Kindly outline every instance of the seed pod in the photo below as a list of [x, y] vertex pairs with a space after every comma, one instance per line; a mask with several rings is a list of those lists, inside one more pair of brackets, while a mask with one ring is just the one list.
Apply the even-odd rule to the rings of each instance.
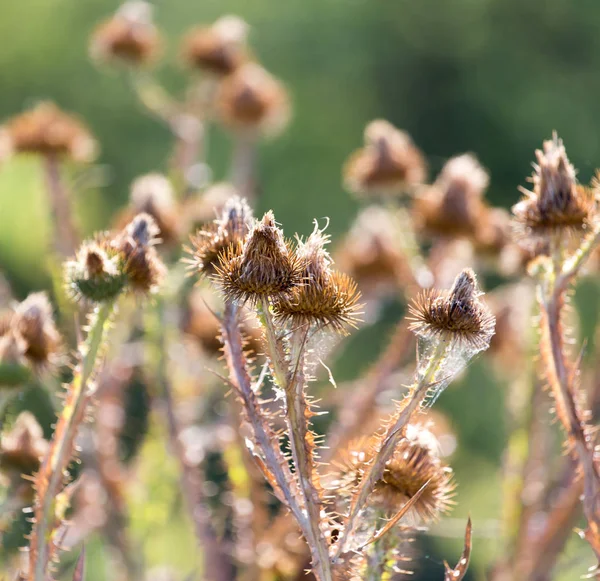
[[28, 412], [22, 412], [17, 418], [13, 427], [9, 432], [2, 434], [0, 442], [0, 470], [19, 479], [22, 474], [31, 475], [38, 469], [41, 459], [47, 451], [48, 443], [43, 437], [42, 429], [33, 415]]
[[259, 133], [273, 135], [280, 133], [286, 126], [290, 116], [290, 106], [287, 93], [283, 85], [262, 67], [255, 63], [247, 63], [237, 69], [222, 81], [217, 92], [216, 101], [217, 112], [220, 119], [225, 125], [233, 130], [253, 134]]
[[93, 59], [108, 62], [121, 62], [129, 65], [138, 66], [151, 62], [156, 56], [159, 50], [160, 40], [159, 34], [152, 21], [152, 7], [148, 2], [133, 0], [123, 4], [112, 17], [99, 25], [93, 33], [90, 44], [90, 53]]
[[288, 323], [295, 327], [315, 325], [322, 327], [330, 327], [338, 332], [344, 332], [346, 326], [355, 326], [359, 308], [358, 301], [360, 297], [356, 284], [351, 278], [344, 274], [330, 269], [332, 261], [324, 246], [330, 240], [321, 231], [316, 228], [306, 241], [299, 241], [296, 256], [302, 266], [302, 284], [292, 288], [289, 294], [282, 295], [273, 305], [274, 315], [284, 323]]
[[352, 154], [346, 163], [343, 170], [345, 187], [351, 192], [359, 195], [372, 196], [387, 196], [400, 194], [414, 186], [423, 182], [426, 176], [425, 161], [420, 151], [415, 147], [409, 135], [383, 120], [376, 120], [367, 125], [364, 135], [365, 146]]
[[416, 219], [420, 226], [430, 234], [435, 236], [462, 237], [474, 238], [482, 222], [486, 217], [486, 207], [483, 200], [483, 194], [489, 183], [489, 176], [472, 154], [465, 154], [448, 160], [435, 182], [415, 204], [414, 210]]
[[211, 27], [199, 27], [192, 30], [185, 36], [182, 48], [183, 58], [187, 65], [219, 76], [227, 75], [233, 72], [247, 60], [248, 56], [246, 52], [246, 40], [248, 29], [247, 23], [239, 17], [230, 15], [218, 19]]
[[536, 150], [537, 164], [534, 164], [533, 187], [531, 191], [521, 188], [524, 197], [512, 208], [516, 233], [521, 242], [526, 246], [535, 245], [541, 240], [548, 240], [554, 234], [566, 233], [571, 234], [584, 231], [597, 214], [597, 203], [594, 191], [577, 184], [575, 169], [568, 159], [562, 140], [554, 134], [553, 139], [544, 142], [542, 151]]
[[155, 221], [150, 215], [142, 213], [137, 215], [115, 239], [112, 243], [112, 247], [116, 250], [122, 265], [122, 271], [125, 275], [129, 289], [140, 294], [147, 294], [156, 292], [166, 273], [165, 267], [159, 257], [155, 247], [158, 242], [157, 238], [159, 231]]
[[411, 323], [410, 328], [417, 336], [427, 339], [441, 340], [453, 344], [466, 347], [470, 350], [477, 352], [487, 348], [494, 333], [495, 323], [494, 316], [487, 307], [479, 298], [482, 293], [478, 289], [476, 276], [471, 269], [465, 269], [456, 278], [450, 291], [426, 290], [410, 305], [409, 310]]
[[111, 245], [110, 241], [104, 234], [94, 240], [83, 242], [74, 259], [65, 263], [65, 282], [70, 295], [76, 300], [83, 300], [98, 303], [114, 300], [123, 292], [127, 283], [127, 278], [124, 272], [121, 258]]
[[268, 297], [277, 300], [290, 293], [293, 287], [302, 283], [302, 264], [283, 237], [283, 233], [276, 225], [273, 213], [268, 211], [260, 222], [256, 222], [247, 238], [245, 243], [231, 246], [220, 256], [214, 279], [229, 300], [254, 303]]
[[252, 213], [245, 200], [235, 196], [226, 202], [218, 218], [200, 230], [190, 238], [192, 246], [186, 250], [193, 256], [189, 263], [191, 269], [201, 274], [214, 274], [219, 261], [219, 256], [230, 248], [237, 248], [244, 243], [251, 227]]
[[93, 160], [97, 151], [97, 144], [86, 127], [74, 117], [62, 111], [54, 104], [50, 102], [41, 102], [32, 109], [10, 119], [2, 129], [8, 134], [15, 153], [32, 153], [42, 155], [52, 155], [62, 157], [68, 157], [75, 161], [87, 162]]

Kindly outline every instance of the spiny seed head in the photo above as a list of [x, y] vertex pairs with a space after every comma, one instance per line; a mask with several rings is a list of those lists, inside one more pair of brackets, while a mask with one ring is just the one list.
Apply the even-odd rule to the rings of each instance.
[[15, 333], [12, 329], [7, 329], [0, 337], [0, 390], [17, 390], [23, 386], [31, 376], [31, 367], [26, 359], [24, 355], [27, 345], [22, 337]]
[[281, 132], [286, 126], [290, 116], [290, 107], [288, 95], [283, 85], [261, 66], [255, 63], [246, 63], [222, 80], [216, 96], [217, 112], [220, 119], [225, 125], [233, 130], [253, 134], [260, 133], [274, 136]]
[[3, 434], [0, 441], [0, 470], [6, 473], [19, 475], [24, 474], [30, 475], [38, 469], [41, 459], [47, 451], [48, 443], [43, 437], [43, 431], [36, 419], [30, 412], [22, 412], [17, 418], [14, 425], [10, 431]]
[[[434, 435], [421, 424], [409, 424], [406, 428], [404, 436], [397, 445], [392, 456], [386, 464], [381, 478], [377, 481], [368, 501], [370, 505], [385, 511], [390, 516], [397, 513], [427, 482], [426, 487], [411, 511], [415, 517], [427, 523], [435, 520], [448, 511], [452, 504], [452, 498], [455, 486], [451, 469], [443, 463], [439, 456], [439, 445]], [[377, 438], [362, 439], [350, 444], [342, 460], [346, 474], [345, 481], [354, 480], [354, 484], [359, 484], [363, 472], [372, 460], [380, 444]]]
[[218, 218], [191, 237], [192, 248], [188, 249], [193, 258], [189, 261], [191, 270], [195, 271], [201, 274], [215, 274], [215, 268], [219, 263], [219, 256], [231, 247], [238, 248], [245, 240], [250, 230], [253, 218], [251, 210], [244, 199], [234, 196], [226, 202]]
[[421, 153], [414, 145], [409, 135], [383, 120], [377, 120], [370, 123], [365, 130], [365, 146], [351, 155], [344, 167], [344, 180], [346, 188], [352, 193], [369, 196], [385, 196], [401, 194], [412, 187], [423, 182], [426, 175], [425, 161]]
[[46, 294], [42, 292], [31, 294], [17, 306], [11, 321], [11, 330], [15, 338], [20, 339], [23, 355], [34, 370], [43, 370], [56, 365], [62, 343], [62, 339], [54, 321], [52, 307]]
[[185, 61], [190, 67], [209, 72], [219, 76], [230, 74], [247, 61], [246, 42], [248, 26], [244, 20], [236, 16], [230, 15], [219, 18], [212, 26], [195, 28], [186, 35], [182, 47], [182, 54]]
[[112, 17], [98, 26], [92, 36], [90, 44], [90, 53], [92, 58], [105, 62], [119, 62], [133, 66], [140, 66], [152, 61], [157, 55], [160, 44], [159, 34], [152, 21], [152, 7], [148, 2], [133, 0], [123, 4]]
[[478, 227], [484, 217], [486, 209], [483, 199], [483, 194], [489, 183], [489, 176], [479, 163], [475, 156], [468, 153], [451, 159], [446, 163], [436, 181], [428, 190], [422, 198], [418, 199], [415, 205], [415, 212], [423, 227], [433, 235], [454, 237], [461, 236], [471, 237], [475, 236]]
[[69, 293], [76, 300], [82, 300], [97, 303], [115, 300], [124, 290], [127, 283], [127, 278], [124, 272], [121, 258], [106, 236], [102, 235], [93, 240], [84, 242], [78, 251], [74, 260], [67, 261], [65, 265], [65, 282]]
[[563, 142], [554, 134], [552, 140], [543, 142], [543, 150], [536, 150], [537, 163], [534, 167], [534, 173], [532, 178], [533, 190], [520, 189], [525, 197], [512, 208], [517, 233], [525, 244], [533, 243], [541, 238], [545, 238], [556, 232], [575, 232], [585, 230], [597, 214], [597, 201], [593, 191], [577, 184], [575, 168], [568, 160]]
[[410, 328], [417, 336], [427, 339], [447, 341], [467, 347], [476, 351], [480, 351], [487, 348], [494, 333], [495, 319], [492, 313], [480, 299], [482, 293], [479, 291], [475, 274], [471, 269], [465, 269], [456, 278], [450, 291], [426, 290], [409, 306], [411, 324]]
[[159, 241], [157, 237], [159, 233], [158, 225], [150, 215], [143, 213], [137, 215], [115, 239], [112, 244], [120, 256], [123, 271], [126, 276], [128, 287], [134, 292], [145, 295], [156, 292], [165, 275], [165, 267], [160, 259], [156, 250], [156, 245]]
[[62, 111], [54, 104], [50, 102], [41, 102], [32, 109], [10, 119], [3, 128], [8, 134], [15, 153], [32, 153], [46, 156], [50, 155], [70, 158], [76, 161], [86, 162], [93, 160], [97, 152], [97, 144], [85, 126], [76, 118]]
[[269, 210], [260, 221], [256, 221], [244, 244], [233, 245], [220, 255], [214, 279], [229, 300], [254, 303], [269, 296], [275, 300], [289, 294], [294, 286], [302, 283], [302, 265], [284, 238], [283, 233], [276, 225], [273, 213]]
[[348, 275], [329, 269], [332, 261], [324, 246], [329, 242], [329, 237], [316, 227], [306, 241], [299, 240], [295, 255], [302, 266], [302, 284], [291, 289], [290, 293], [282, 296], [274, 303], [274, 315], [283, 322], [288, 322], [294, 327], [314, 325], [328, 326], [339, 332], [343, 332], [346, 326], [354, 326], [359, 308], [358, 302], [360, 294], [354, 281]]

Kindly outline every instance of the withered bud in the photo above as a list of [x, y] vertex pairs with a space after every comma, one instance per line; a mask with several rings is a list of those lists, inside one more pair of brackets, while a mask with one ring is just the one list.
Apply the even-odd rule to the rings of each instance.
[[93, 240], [84, 242], [78, 251], [74, 260], [66, 261], [65, 266], [65, 281], [68, 292], [76, 300], [85, 300], [97, 303], [115, 300], [124, 290], [127, 283], [127, 278], [124, 272], [122, 260], [108, 238], [104, 236], [100, 236]]
[[126, 276], [127, 284], [132, 291], [141, 294], [147, 294], [156, 292], [165, 275], [166, 270], [156, 250], [156, 246], [159, 242], [158, 238], [159, 230], [157, 224], [149, 214], [141, 213], [136, 216], [115, 239], [112, 244], [118, 253], [123, 266], [123, 271]]
[[192, 30], [185, 36], [182, 48], [182, 54], [185, 61], [190, 67], [200, 69], [220, 76], [230, 74], [249, 59], [246, 50], [246, 41], [248, 30], [248, 25], [244, 20], [236, 16], [229, 15], [220, 18], [211, 27], [199, 27]]
[[460, 345], [476, 352], [483, 350], [488, 347], [495, 328], [495, 318], [486, 305], [480, 300], [481, 292], [478, 287], [475, 273], [470, 269], [465, 269], [456, 278], [452, 287], [449, 291], [441, 291], [434, 289], [423, 291], [409, 307], [410, 318], [411, 322], [410, 328], [417, 336], [427, 339], [434, 339]]
[[225, 204], [218, 218], [191, 237], [192, 247], [187, 251], [193, 256], [189, 262], [191, 270], [203, 274], [215, 274], [215, 268], [219, 263], [219, 256], [230, 248], [238, 248], [244, 243], [252, 225], [252, 212], [245, 200], [236, 196], [229, 199]]
[[76, 118], [62, 111], [54, 104], [50, 102], [41, 102], [32, 109], [12, 118], [5, 123], [3, 130], [10, 136], [10, 140], [15, 153], [32, 153], [41, 155], [66, 156], [76, 161], [85, 162], [93, 160], [97, 152], [97, 144], [86, 127]]
[[159, 34], [152, 20], [152, 7], [148, 2], [133, 0], [123, 4], [112, 17], [99, 25], [92, 34], [90, 45], [90, 53], [92, 57], [101, 61], [112, 62], [120, 62], [130, 65], [142, 65], [152, 61], [157, 55], [160, 44]]
[[575, 168], [568, 160], [563, 142], [555, 133], [552, 140], [543, 142], [543, 151], [536, 150], [537, 163], [534, 167], [534, 173], [531, 179], [534, 188], [530, 191], [520, 188], [525, 197], [512, 208], [517, 233], [525, 245], [534, 244], [541, 238], [546, 238], [555, 233], [565, 232], [569, 233], [585, 230], [596, 215], [597, 209], [596, 197], [593, 191], [577, 184]]
[[479, 163], [475, 156], [467, 154], [451, 158], [445, 165], [435, 182], [415, 204], [415, 214], [422, 228], [426, 229], [430, 234], [437, 236], [460, 237], [474, 237], [481, 222], [485, 217], [486, 207], [483, 200], [483, 194], [489, 183], [489, 176]]
[[11, 321], [11, 329], [15, 337], [22, 339], [23, 343], [23, 356], [35, 370], [43, 370], [56, 364], [62, 343], [62, 339], [54, 321], [52, 307], [45, 292], [30, 294], [26, 299], [17, 306]]
[[254, 303], [268, 297], [277, 299], [289, 294], [293, 287], [302, 283], [302, 264], [283, 237], [283, 233], [276, 225], [273, 213], [269, 211], [264, 216], [262, 220], [255, 223], [244, 244], [231, 246], [219, 256], [219, 263], [216, 267], [215, 281], [229, 300]]
[[28, 412], [22, 412], [17, 418], [13, 427], [9, 432], [2, 434], [0, 442], [0, 470], [14, 477], [23, 474], [30, 475], [38, 469], [42, 458], [47, 451], [48, 443], [43, 437], [42, 429], [33, 415]]
[[270, 135], [275, 135], [281, 132], [286, 126], [290, 116], [290, 107], [288, 95], [283, 85], [262, 67], [255, 63], [246, 63], [224, 78], [219, 87], [216, 97], [216, 105], [219, 118], [227, 126], [233, 130], [252, 134], [259, 133]]
[[169, 244], [176, 243], [179, 238], [179, 230], [178, 217], [172, 185], [167, 177], [158, 173], [152, 173], [136, 178], [131, 187], [131, 209], [135, 214], [148, 213], [155, 221], [163, 244]]
[[355, 326], [359, 308], [358, 302], [360, 295], [355, 282], [347, 275], [330, 269], [332, 261], [324, 246], [329, 242], [329, 237], [316, 227], [306, 241], [299, 240], [295, 255], [302, 266], [302, 284], [292, 288], [289, 294], [282, 295], [274, 304], [274, 314], [278, 319], [295, 327], [315, 325], [325, 327], [330, 327], [336, 331], [343, 332], [346, 326]]
[[354, 152], [345, 164], [343, 172], [345, 187], [350, 191], [356, 194], [370, 196], [386, 196], [400, 194], [423, 182], [426, 176], [426, 170], [424, 158], [407, 133], [396, 128], [388, 122], [383, 120], [375, 120], [366, 127], [364, 135], [365, 146]]
[[[404, 437], [397, 445], [392, 456], [386, 464], [381, 478], [376, 484], [369, 498], [369, 504], [391, 516], [397, 513], [426, 484], [423, 492], [410, 511], [415, 519], [425, 522], [434, 521], [450, 509], [455, 487], [452, 470], [440, 460], [440, 449], [436, 437], [421, 424], [409, 424], [406, 428]], [[346, 481], [350, 480], [351, 486], [359, 484], [364, 470], [372, 460], [380, 444], [376, 437], [351, 443], [342, 460], [342, 469], [346, 474]]]
[[31, 377], [31, 369], [24, 355], [27, 345], [24, 339], [9, 329], [0, 336], [0, 390], [10, 390], [19, 389]]

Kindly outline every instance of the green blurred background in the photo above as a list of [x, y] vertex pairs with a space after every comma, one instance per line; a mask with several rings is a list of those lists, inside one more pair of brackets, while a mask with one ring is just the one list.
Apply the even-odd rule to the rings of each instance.
[[[284, 136], [263, 146], [260, 153], [261, 210], [272, 208], [288, 234], [310, 232], [313, 217], [331, 217], [330, 233], [335, 237], [347, 229], [358, 208], [341, 187], [340, 168], [348, 153], [360, 145], [365, 123], [380, 116], [407, 130], [427, 155], [433, 176], [450, 155], [473, 150], [491, 173], [490, 201], [507, 207], [517, 199], [517, 187], [529, 173], [534, 150], [557, 129], [584, 182], [591, 177], [600, 156], [600, 134], [595, 125], [600, 116], [600, 37], [598, 29], [600, 6], [597, 0], [194, 0], [156, 0], [155, 19], [169, 41], [157, 75], [175, 93], [184, 87], [187, 75], [177, 60], [179, 35], [195, 23], [209, 23], [225, 13], [237, 13], [251, 24], [250, 42], [265, 66], [286, 83], [293, 97], [294, 119]], [[87, 39], [95, 24], [118, 7], [116, 0], [0, 0], [0, 119], [11, 116], [40, 99], [50, 99], [83, 117], [102, 146], [99, 166], [87, 179], [92, 185], [77, 200], [79, 216], [88, 232], [107, 226], [116, 210], [126, 203], [129, 183], [140, 173], [165, 169], [172, 142], [167, 130], [141, 110], [124, 76], [112, 70], [99, 70], [88, 60]], [[505, 441], [502, 423], [502, 389], [491, 380], [488, 368], [477, 362], [462, 385], [444, 395], [439, 404], [454, 421], [461, 442], [454, 463], [459, 484], [457, 519], [470, 512], [480, 527], [471, 579], [479, 579], [501, 546], [484, 524], [500, 515], [499, 464]], [[30, 290], [48, 286], [45, 260], [47, 214], [38, 164], [32, 159], [18, 159], [0, 167], [0, 265], [20, 299]], [[354, 376], [372, 359], [394, 321], [388, 320], [349, 347], [356, 357], [341, 358], [336, 367], [341, 378]], [[181, 540], [162, 531], [151, 544], [156, 563], [163, 557], [183, 571], [194, 560], [180, 555]], [[217, 134], [208, 159], [218, 180], [226, 177], [228, 140]], [[423, 573], [418, 579], [440, 579], [439, 554], [454, 562], [461, 542], [440, 542], [431, 558], [432, 576]], [[574, 571], [565, 569], [564, 580], [584, 571], [580, 561]], [[575, 540], [574, 552], [586, 562], [589, 556]], [[102, 572], [89, 578], [104, 579]]]

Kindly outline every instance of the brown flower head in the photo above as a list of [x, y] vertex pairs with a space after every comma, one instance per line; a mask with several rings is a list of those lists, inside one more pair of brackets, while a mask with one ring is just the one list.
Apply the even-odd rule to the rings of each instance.
[[525, 245], [534, 244], [541, 238], [546, 238], [554, 233], [584, 231], [596, 215], [597, 205], [594, 192], [578, 184], [574, 167], [568, 160], [563, 142], [554, 134], [553, 139], [543, 143], [543, 150], [536, 150], [537, 163], [534, 167], [534, 173], [532, 179], [533, 187], [531, 191], [521, 188], [524, 197], [512, 208], [517, 234]]
[[328, 326], [339, 332], [343, 332], [346, 326], [355, 326], [359, 308], [358, 302], [360, 294], [355, 283], [348, 275], [330, 269], [332, 261], [325, 247], [330, 238], [316, 227], [306, 241], [299, 240], [296, 255], [302, 266], [302, 284], [292, 288], [289, 294], [283, 295], [274, 303], [274, 314], [283, 322], [289, 323], [294, 327], [316, 325], [322, 327]]
[[459, 344], [477, 352], [487, 348], [494, 333], [495, 323], [495, 318], [487, 307], [480, 299], [481, 291], [479, 291], [475, 274], [471, 269], [465, 269], [456, 278], [450, 291], [426, 290], [409, 307], [411, 324], [410, 329], [419, 337], [450, 342]]
[[33, 369], [43, 370], [56, 364], [58, 359], [62, 340], [54, 321], [52, 307], [45, 293], [35, 293], [30, 295], [16, 307], [14, 314], [11, 320], [11, 329], [14, 336], [22, 341], [23, 355]]
[[231, 184], [227, 182], [219, 182], [210, 186], [203, 192], [184, 201], [182, 208], [182, 218], [185, 222], [185, 227], [186, 231], [193, 231], [201, 227], [214, 220], [215, 216], [220, 216], [225, 205], [230, 199], [239, 195], [238, 190]]
[[135, 214], [144, 213], [149, 214], [154, 219], [159, 230], [159, 235], [163, 244], [172, 244], [177, 242], [179, 238], [179, 223], [172, 185], [168, 178], [162, 174], [152, 173], [136, 178], [131, 187], [131, 208]]
[[9, 432], [2, 434], [0, 442], [0, 470], [14, 477], [20, 478], [22, 474], [30, 475], [38, 469], [41, 460], [47, 450], [48, 443], [43, 437], [42, 429], [32, 414], [28, 412], [22, 412], [17, 418], [13, 427]]
[[203, 70], [219, 76], [230, 74], [247, 60], [246, 45], [248, 26], [246, 22], [237, 16], [228, 15], [220, 18], [212, 26], [195, 28], [188, 33], [183, 42], [182, 52], [185, 62], [191, 67]]
[[216, 98], [218, 116], [225, 125], [235, 131], [275, 135], [282, 131], [286, 126], [290, 116], [290, 108], [288, 96], [284, 86], [261, 66], [255, 63], [246, 63], [224, 78], [219, 87]]
[[74, 117], [62, 111], [54, 104], [50, 102], [41, 102], [32, 109], [12, 118], [5, 124], [4, 129], [9, 135], [15, 153], [31, 153], [43, 155], [65, 156], [77, 161], [85, 162], [90, 161], [95, 157], [97, 149], [96, 143], [86, 127]]
[[468, 153], [448, 160], [435, 182], [415, 204], [415, 214], [421, 226], [431, 234], [437, 236], [460, 237], [474, 237], [482, 221], [485, 217], [486, 208], [483, 199], [483, 194], [489, 183], [489, 178], [487, 173], [481, 166], [475, 156]]
[[214, 274], [215, 268], [219, 263], [219, 256], [230, 248], [238, 248], [245, 240], [251, 228], [252, 213], [245, 200], [236, 196], [229, 199], [225, 204], [218, 218], [191, 237], [192, 248], [186, 250], [193, 255], [189, 262], [192, 270], [202, 274]]
[[[390, 516], [396, 514], [426, 483], [427, 485], [411, 511], [414, 517], [426, 522], [435, 520], [448, 511], [452, 504], [452, 498], [455, 487], [452, 476], [452, 470], [442, 462], [439, 456], [439, 445], [434, 435], [422, 425], [409, 424], [406, 429], [404, 438], [398, 443], [391, 458], [386, 464], [381, 478], [376, 484], [368, 501], [371, 506], [383, 510]], [[372, 459], [380, 443], [375, 439], [367, 440], [363, 439], [350, 444], [342, 460], [343, 470], [346, 474], [344, 484], [354, 486], [360, 482], [364, 470]]]
[[302, 283], [302, 265], [284, 238], [283, 233], [276, 225], [273, 213], [269, 211], [264, 216], [262, 220], [255, 223], [244, 244], [233, 245], [220, 255], [214, 279], [229, 300], [254, 303], [268, 297], [277, 299], [290, 293], [293, 287]]
[[149, 214], [141, 213], [136, 216], [116, 238], [112, 243], [113, 248], [119, 253], [123, 271], [126, 276], [129, 288], [136, 293], [145, 294], [156, 292], [165, 275], [165, 267], [160, 259], [156, 250], [156, 246], [159, 242], [158, 238], [159, 230], [157, 224]]
[[401, 194], [412, 187], [423, 182], [426, 175], [425, 161], [421, 153], [413, 143], [409, 135], [383, 120], [376, 120], [367, 125], [364, 135], [365, 146], [351, 155], [344, 167], [344, 182], [347, 189], [355, 194], [371, 196], [384, 196]]
[[123, 4], [112, 17], [98, 26], [92, 36], [90, 46], [90, 53], [92, 57], [101, 61], [112, 62], [121, 62], [131, 65], [142, 65], [152, 61], [158, 52], [160, 41], [159, 33], [152, 21], [152, 8], [149, 3], [139, 0], [132, 0]]
[[477, 253], [487, 255], [498, 256], [511, 242], [511, 221], [509, 212], [502, 208], [488, 208], [484, 213], [475, 233], [474, 245]]
[[75, 301], [84, 300], [98, 303], [116, 299], [119, 294], [123, 292], [127, 283], [127, 278], [124, 271], [122, 258], [112, 244], [110, 239], [105, 235], [100, 235], [93, 240], [84, 242], [77, 252], [75, 259], [65, 262], [65, 282], [67, 290]]

